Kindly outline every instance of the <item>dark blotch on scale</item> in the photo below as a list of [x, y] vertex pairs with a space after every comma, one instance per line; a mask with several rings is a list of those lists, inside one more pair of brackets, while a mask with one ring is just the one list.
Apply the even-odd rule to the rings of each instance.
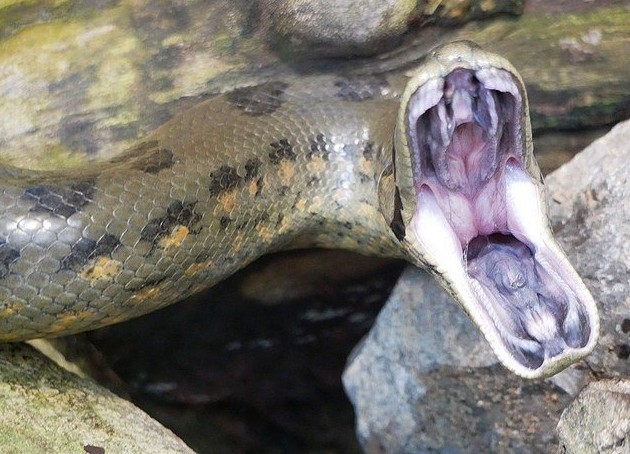
[[111, 163], [118, 164], [129, 163], [129, 168], [152, 174], [156, 174], [163, 170], [171, 167], [177, 162], [173, 152], [165, 148], [160, 148], [158, 140], [151, 140], [140, 143], [127, 151], [127, 152], [110, 160]]
[[226, 94], [226, 100], [247, 115], [254, 116], [258, 116], [270, 114], [276, 111], [284, 103], [283, 95], [288, 87], [288, 83], [277, 81], [273, 81], [250, 87], [238, 88]]
[[176, 162], [172, 151], [165, 149], [156, 149], [154, 152], [133, 163], [130, 167], [143, 172], [152, 174], [156, 174], [165, 169], [172, 167]]
[[141, 239], [155, 244], [163, 237], [170, 233], [173, 227], [180, 225], [188, 228], [193, 234], [198, 232], [194, 229], [201, 219], [202, 215], [195, 211], [195, 206], [197, 202], [174, 201], [168, 206], [166, 215], [162, 217], [150, 220], [146, 226], [141, 230]]
[[[229, 190], [236, 188], [243, 181], [249, 181], [254, 179], [259, 175], [262, 162], [257, 158], [251, 158], [244, 164], [245, 176], [240, 176], [236, 168], [228, 165], [223, 165], [217, 170], [210, 173], [210, 178], [209, 191], [211, 196], [217, 196]], [[262, 185], [261, 182], [259, 189]]]
[[226, 229], [231, 222], [231, 219], [227, 216], [222, 216], [220, 220], [220, 227], [224, 230]]
[[254, 217], [250, 217], [240, 223], [235, 225], [235, 229], [238, 230], [249, 229], [254, 228], [259, 225], [263, 223], [268, 223], [269, 219], [269, 213], [263, 213]]
[[270, 144], [272, 151], [268, 153], [269, 158], [271, 163], [277, 165], [284, 159], [292, 161], [295, 161], [297, 157], [296, 153], [294, 152], [293, 145], [285, 138], [284, 138]]
[[246, 173], [244, 179], [246, 180], [251, 180], [259, 175], [259, 171], [262, 164], [259, 158], [253, 158], [248, 160], [245, 164], [245, 169]]
[[374, 142], [370, 141], [368, 141], [365, 145], [363, 149], [363, 156], [365, 160], [370, 161], [374, 158], [375, 152], [375, 146]]
[[10, 270], [10, 265], [16, 260], [20, 257], [20, 252], [6, 244], [6, 239], [0, 236], [0, 279], [4, 277], [9, 274]]
[[90, 260], [96, 257], [103, 256], [111, 256], [112, 252], [120, 245], [119, 239], [112, 235], [106, 234], [96, 241], [82, 237], [79, 241], [72, 245], [70, 254], [61, 260], [61, 269], [72, 269], [76, 270], [82, 267]]
[[42, 185], [29, 188], [25, 190], [24, 197], [35, 202], [35, 206], [30, 209], [31, 212], [46, 212], [67, 219], [92, 201], [94, 193], [94, 181], [88, 179], [87, 181], [79, 182], [72, 184], [68, 187], [61, 187], [50, 185]]
[[310, 150], [307, 155], [307, 158], [311, 159], [315, 156], [318, 156], [327, 161], [330, 153], [328, 150], [326, 139], [324, 134], [319, 133], [314, 137], [309, 140], [309, 148]]
[[359, 172], [359, 180], [361, 184], [366, 184], [370, 182], [372, 180], [369, 175], [368, 175], [363, 172]]
[[215, 196], [234, 188], [237, 187], [242, 177], [238, 175], [236, 168], [227, 165], [223, 165], [217, 170], [210, 173], [210, 183], [209, 187], [210, 195]]

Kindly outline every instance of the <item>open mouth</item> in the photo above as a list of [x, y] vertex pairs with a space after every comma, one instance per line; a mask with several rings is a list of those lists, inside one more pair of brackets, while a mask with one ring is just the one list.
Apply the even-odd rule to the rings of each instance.
[[410, 227], [417, 241], [473, 319], [479, 326], [501, 360], [509, 368], [523, 376], [537, 376], [556, 372], [592, 349], [597, 335], [597, 318], [592, 297], [551, 235], [548, 225], [541, 184], [528, 173], [523, 148], [523, 96], [513, 75], [507, 71], [493, 68], [475, 70], [458, 68], [445, 77], [431, 80], [420, 87], [410, 99], [407, 115], [408, 140], [411, 150], [417, 203]]

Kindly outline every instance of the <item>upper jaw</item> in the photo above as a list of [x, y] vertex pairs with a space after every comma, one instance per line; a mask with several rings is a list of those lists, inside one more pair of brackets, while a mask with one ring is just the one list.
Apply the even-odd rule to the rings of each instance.
[[407, 138], [411, 152], [416, 203], [411, 219], [406, 228], [406, 240], [414, 251], [419, 252], [480, 328], [501, 361], [507, 368], [524, 377], [533, 378], [552, 375], [588, 354], [595, 346], [599, 328], [599, 321], [595, 304], [590, 294], [551, 234], [547, 220], [542, 185], [527, 171], [532, 169], [524, 140], [526, 100], [519, 81], [511, 72], [492, 66], [475, 68], [465, 65], [423, 82], [410, 99], [406, 114]]

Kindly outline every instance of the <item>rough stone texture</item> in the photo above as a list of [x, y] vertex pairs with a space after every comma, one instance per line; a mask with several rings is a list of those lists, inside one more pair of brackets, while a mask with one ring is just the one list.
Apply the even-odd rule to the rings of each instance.
[[568, 164], [562, 167], [548, 177], [547, 182], [551, 195], [550, 209], [553, 227], [557, 237], [577, 270], [599, 304], [601, 319], [600, 340], [598, 346], [588, 360], [589, 366], [597, 375], [616, 376], [630, 376], [630, 276], [628, 272], [630, 265], [630, 168], [627, 161], [630, 156], [630, 120], [613, 127], [611, 132], [588, 147]]
[[524, 380], [502, 368], [478, 330], [454, 301], [424, 272], [410, 267], [402, 276], [389, 301], [380, 314], [371, 332], [349, 361], [343, 377], [346, 391], [355, 407], [358, 439], [367, 453], [470, 452], [546, 452], [554, 437], [554, 427], [562, 409], [569, 403], [571, 397], [550, 383]]
[[[562, 410], [585, 383], [596, 377], [629, 375], [630, 300], [628, 296], [630, 255], [630, 184], [630, 168], [627, 164], [630, 140], [630, 120], [619, 125], [547, 179], [552, 220], [556, 235], [600, 306], [602, 322], [600, 342], [590, 357], [547, 381], [528, 381], [515, 377], [498, 366], [488, 366], [496, 361], [475, 329], [447, 295], [439, 290], [429, 277], [416, 270], [407, 270], [367, 338], [355, 351], [344, 373], [344, 385], [357, 413], [357, 434], [367, 453], [406, 453], [417, 452], [551, 452], [557, 443], [554, 429]], [[562, 431], [596, 435], [598, 446], [615, 446], [627, 431], [626, 422], [610, 412], [606, 417], [615, 421], [608, 438], [603, 438], [598, 431], [606, 422], [600, 419], [567, 417]], [[588, 450], [566, 452], [597, 452]]]
[[558, 432], [560, 440], [559, 454], [599, 453], [614, 454], [621, 454], [630, 452], [630, 379], [614, 379], [589, 383], [570, 406], [563, 413], [558, 426]]
[[77, 453], [81, 452], [98, 453], [139, 453], [154, 452], [179, 454], [194, 453], [178, 438], [128, 401], [119, 398], [87, 379], [79, 378], [55, 365], [26, 344], [1, 344], [0, 351], [0, 444], [3, 453]]
[[293, 0], [261, 0], [263, 11], [273, 24], [273, 29], [280, 39], [290, 45], [299, 48], [309, 47], [320, 53], [327, 53], [331, 55], [366, 54], [373, 54], [392, 44], [407, 28], [416, 4], [414, 0]]
[[[182, 107], [177, 100], [187, 97], [197, 103], [196, 95], [228, 89], [234, 84], [254, 84], [275, 74], [284, 75], [283, 70], [268, 69], [275, 59], [261, 54], [263, 46], [251, 26], [256, 25], [247, 12], [248, 0], [221, 0], [167, 3], [142, 1], [96, 2], [39, 2], [0, 2], [0, 107], [1, 151], [23, 166], [39, 152], [48, 156], [42, 167], [66, 166], [83, 160], [76, 153], [108, 152], [117, 153]], [[474, 24], [463, 31], [446, 35], [439, 29], [440, 39], [470, 38], [508, 57], [521, 71], [530, 89], [534, 123], [540, 129], [554, 127], [562, 129], [607, 123], [628, 114], [627, 70], [630, 59], [626, 51], [630, 10], [626, 6], [627, 0], [599, 2], [574, 1], [568, 2], [527, 2], [530, 11], [519, 21], [503, 20]], [[483, 389], [479, 377], [484, 377], [487, 389], [508, 379], [497, 366], [473, 370], [457, 369], [445, 378], [445, 368], [433, 370], [434, 385], [460, 386], [460, 395], [442, 391], [441, 398], [455, 408], [464, 395], [471, 403]], [[614, 336], [597, 351], [594, 358], [602, 357], [601, 371], [627, 374], [628, 341], [626, 315], [612, 323], [615, 331], [603, 330]], [[496, 388], [491, 400], [480, 400], [482, 405], [468, 407], [468, 417], [482, 412], [491, 415], [498, 411], [485, 402], [519, 400], [519, 393], [532, 389], [515, 380], [504, 392]], [[433, 35], [424, 35], [413, 41], [410, 52], [384, 68], [403, 67], [437, 42]], [[555, 379], [564, 389], [577, 390], [583, 377], [578, 369]], [[497, 432], [518, 435], [523, 427], [536, 427], [507, 421], [508, 428], [500, 427]], [[548, 395], [563, 402], [567, 395], [556, 394], [552, 385], [542, 384]], [[235, 71], [244, 68], [255, 68], [235, 79]], [[628, 285], [604, 279], [603, 286]], [[602, 265], [609, 263], [600, 256], [595, 261]], [[615, 298], [622, 302], [622, 294], [618, 289]], [[567, 181], [571, 186], [578, 180], [572, 177]], [[562, 93], [567, 101], [562, 101], [555, 93]], [[602, 243], [613, 240], [602, 235]], [[498, 438], [489, 431], [491, 441]], [[227, 71], [228, 77], [216, 77]], [[599, 285], [595, 278], [589, 285]]]

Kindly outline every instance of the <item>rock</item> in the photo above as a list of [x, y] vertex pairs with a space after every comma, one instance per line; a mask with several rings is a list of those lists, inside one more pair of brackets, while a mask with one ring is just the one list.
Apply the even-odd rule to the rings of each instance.
[[90, 380], [81, 378], [60, 368], [26, 344], [1, 344], [0, 349], [0, 443], [3, 452], [26, 453], [61, 452], [79, 452], [98, 453], [113, 452], [136, 453], [154, 452], [179, 454], [194, 453], [176, 436], [129, 402], [119, 398]]
[[263, 28], [270, 25], [268, 33], [274, 46], [287, 53], [290, 57], [311, 58], [315, 56], [340, 57], [374, 55], [392, 48], [401, 41], [402, 35], [415, 25], [419, 26], [429, 24], [453, 25], [476, 19], [482, 19], [498, 14], [520, 15], [523, 11], [523, 0], [499, 0], [490, 2], [481, 0], [446, 0], [438, 2], [422, 0], [259, 0], [262, 17], [260, 22]]
[[[595, 142], [569, 163], [547, 178], [552, 222], [557, 237], [601, 308], [601, 341], [591, 356], [549, 380], [529, 381], [514, 376], [500, 367], [477, 331], [447, 295], [439, 290], [428, 276], [414, 269], [405, 272], [369, 335], [350, 358], [343, 377], [344, 385], [357, 413], [357, 435], [368, 453], [388, 452], [405, 453], [444, 450], [451, 452], [487, 452], [491, 451], [528, 452], [552, 452], [557, 442], [554, 430], [562, 410], [582, 387], [595, 376], [626, 376], [630, 374], [629, 356], [630, 302], [627, 295], [630, 252], [630, 168], [627, 164], [630, 125], [628, 121], [617, 125], [609, 134]], [[560, 432], [579, 431], [587, 437], [610, 425], [611, 417], [616, 428], [606, 440], [620, 440], [627, 429], [625, 413], [609, 413], [606, 418], [566, 416]], [[601, 393], [601, 385], [597, 385], [589, 394]], [[598, 446], [608, 446], [600, 436]]]
[[263, 21], [268, 20], [272, 23], [272, 32], [276, 37], [275, 41], [281, 45], [286, 45], [294, 49], [308, 49], [315, 54], [332, 56], [349, 55], [365, 55], [374, 54], [393, 46], [407, 29], [408, 24], [413, 17], [417, 1], [400, 0], [262, 0]]
[[590, 383], [570, 405], [563, 413], [557, 428], [560, 440], [559, 454], [599, 453], [614, 454], [622, 454], [630, 451], [630, 379], [604, 380]]
[[[280, 80], [311, 69], [304, 62], [280, 57], [267, 46], [272, 20], [251, 0], [214, 0], [210, 2], [177, 2], [173, 5], [141, 0], [121, 9], [119, 2], [67, 2], [67, 8], [56, 8], [55, 3], [38, 2], [36, 7], [24, 7], [22, 2], [0, 2], [0, 153], [4, 161], [29, 168], [50, 169], [81, 165], [94, 159], [106, 160], [137, 144], [141, 138], [176, 114], [215, 93], [272, 80]], [[630, 116], [627, 82], [630, 60], [625, 52], [630, 25], [630, 10], [618, 5], [572, 0], [554, 8], [555, 2], [543, 2], [516, 20], [508, 18], [473, 23], [460, 28], [424, 27], [410, 32], [405, 44], [384, 58], [334, 62], [339, 71], [367, 73], [409, 69], [428, 51], [444, 40], [469, 39], [507, 58], [518, 68], [528, 87], [534, 130], [577, 130], [614, 123]], [[449, 0], [437, 2], [409, 0], [417, 4], [423, 25], [425, 20], [458, 23], [470, 18], [474, 10], [487, 15], [499, 12], [518, 13], [520, 0]], [[389, 22], [389, 28], [402, 27], [403, 17], [411, 7], [401, 0], [389, 0], [372, 9], [385, 12], [385, 5], [397, 5], [398, 19]], [[260, 0], [261, 5], [288, 2], [303, 4], [306, 0]], [[563, 11], [578, 4], [582, 7], [568, 15]], [[363, 5], [357, 17], [372, 12]], [[336, 6], [351, 5], [352, 0], [342, 0]], [[355, 24], [356, 33], [367, 33]], [[280, 44], [288, 44], [291, 39], [283, 38]], [[361, 5], [380, 3], [372, 0]]]
[[547, 182], [551, 194], [550, 211], [553, 227], [556, 235], [571, 261], [598, 303], [601, 317], [600, 340], [598, 346], [588, 360], [589, 367], [599, 374], [610, 376], [630, 376], [630, 300], [628, 296], [628, 271], [630, 267], [630, 213], [630, 169], [628, 163], [630, 136], [630, 120], [614, 127], [607, 135], [593, 143], [566, 165], [562, 167], [548, 177]]
[[570, 400], [570, 396], [549, 383], [524, 380], [507, 371], [497, 364], [496, 358], [478, 330], [461, 309], [435, 282], [429, 275], [417, 269], [409, 268], [402, 276], [368, 336], [349, 360], [343, 378], [346, 391], [355, 408], [357, 436], [366, 453], [468, 452], [529, 452], [545, 452], [554, 438], [554, 427], [562, 409]]

